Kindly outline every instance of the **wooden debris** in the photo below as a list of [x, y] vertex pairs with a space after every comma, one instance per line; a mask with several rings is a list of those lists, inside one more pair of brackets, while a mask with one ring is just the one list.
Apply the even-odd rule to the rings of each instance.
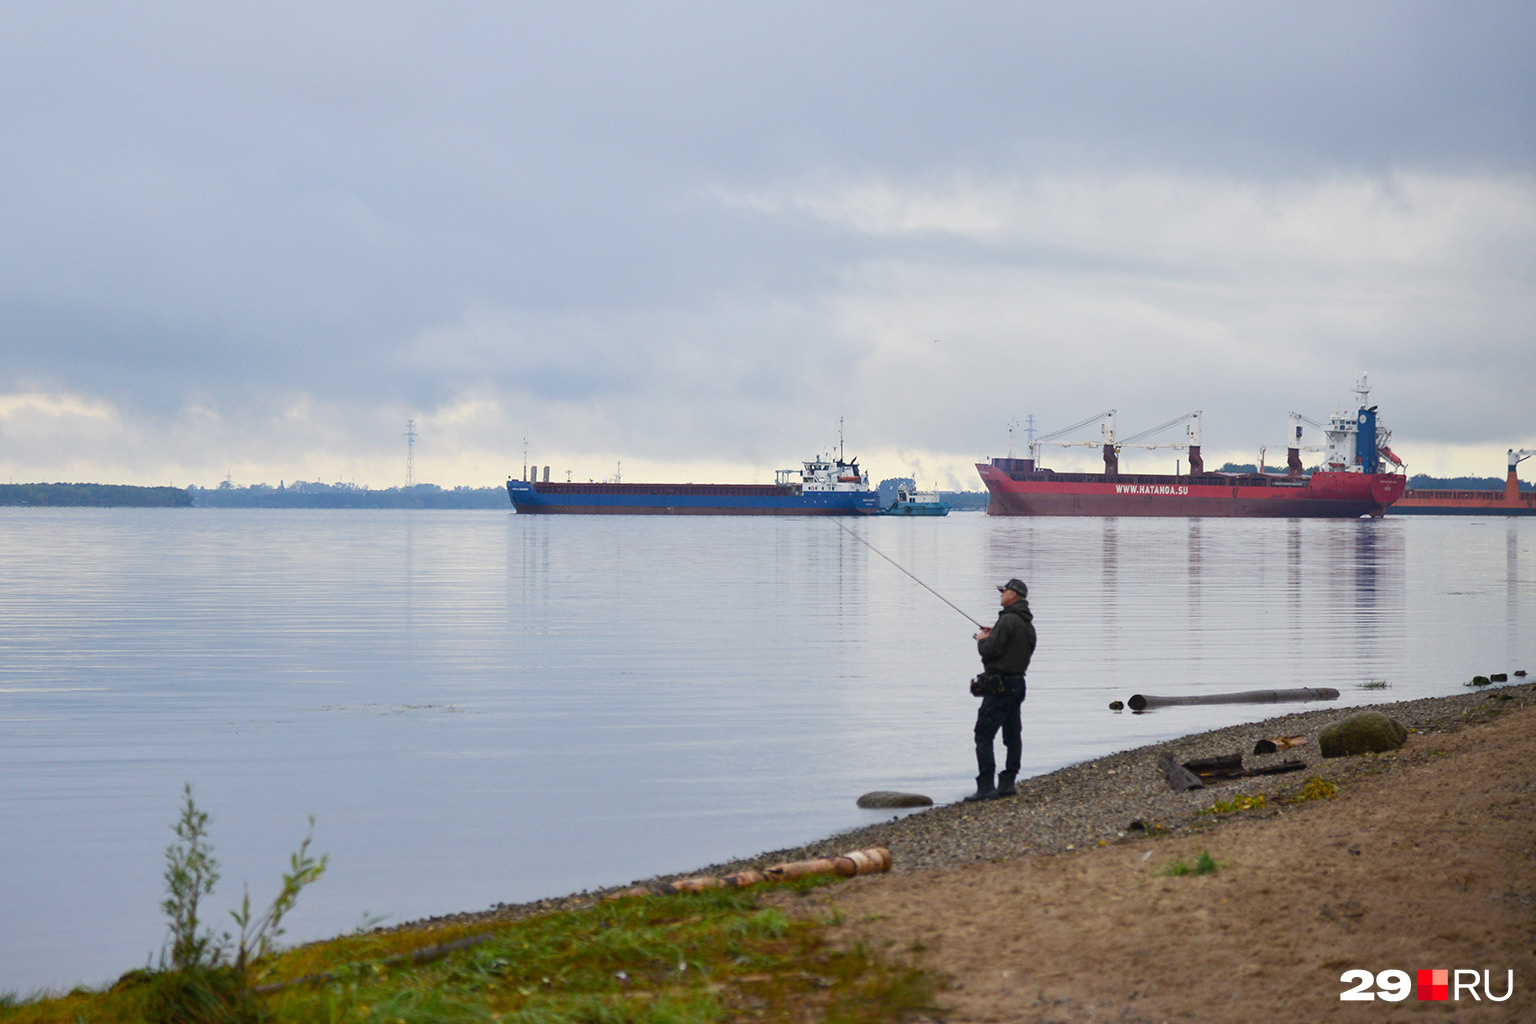
[[1205, 784], [1200, 777], [1187, 769], [1176, 761], [1172, 754], [1164, 753], [1158, 757], [1158, 766], [1171, 788], [1180, 792], [1203, 788]]
[[1206, 780], [1213, 778], [1234, 778], [1243, 775], [1242, 756], [1240, 752], [1183, 762], [1184, 768]]
[[748, 869], [722, 877], [698, 876], [652, 885], [635, 886], [612, 894], [606, 900], [645, 895], [661, 895], [729, 888], [742, 888], [769, 880], [780, 881], [820, 874], [835, 874], [846, 877], [890, 871], [893, 862], [889, 850], [883, 847], [851, 851], [842, 856], [776, 864], [761, 870]]
[[1238, 704], [1333, 700], [1339, 698], [1339, 691], [1332, 688], [1295, 688], [1249, 691], [1234, 693], [1173, 696], [1160, 696], [1136, 694], [1129, 699], [1128, 705], [1134, 712], [1156, 707], [1219, 704]]
[[1304, 770], [1307, 766], [1306, 762], [1299, 759], [1292, 759], [1266, 766], [1246, 769], [1243, 775], [1250, 776], [1278, 774]]
[[1158, 757], [1158, 766], [1173, 790], [1181, 792], [1203, 787], [1210, 782], [1284, 773], [1306, 769], [1305, 761], [1293, 759], [1262, 767], [1244, 767], [1240, 751], [1234, 753], [1192, 760], [1180, 763], [1168, 752]]
[[1274, 753], [1279, 750], [1286, 749], [1304, 744], [1306, 740], [1305, 734], [1289, 736], [1284, 736], [1257, 740], [1254, 749], [1254, 754], [1263, 754]]

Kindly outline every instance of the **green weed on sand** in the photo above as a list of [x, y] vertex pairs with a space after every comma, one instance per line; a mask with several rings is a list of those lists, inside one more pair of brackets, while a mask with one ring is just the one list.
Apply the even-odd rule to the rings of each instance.
[[[248, 1021], [341, 1024], [511, 1023], [688, 1024], [745, 1019], [765, 1020], [890, 1021], [931, 1006], [937, 984], [917, 965], [884, 961], [861, 948], [837, 949], [826, 941], [826, 922], [795, 918], [761, 903], [766, 888], [626, 899], [493, 926], [403, 929], [344, 937], [273, 954], [266, 963], [259, 988], [246, 983], [232, 993], [223, 987], [246, 980], [225, 972], [202, 980], [215, 990], [207, 1024]], [[0, 1000], [0, 1023], [69, 1024], [81, 1019], [109, 1024], [163, 1021], [165, 972], [135, 971], [104, 992], [78, 991], [59, 998], [32, 1001]], [[467, 940], [474, 943], [420, 964], [408, 951]]]

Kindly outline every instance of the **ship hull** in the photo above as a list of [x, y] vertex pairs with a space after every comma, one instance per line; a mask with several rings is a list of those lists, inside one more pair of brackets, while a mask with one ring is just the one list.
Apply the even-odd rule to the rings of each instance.
[[1536, 515], [1536, 494], [1522, 492], [1512, 497], [1500, 491], [1449, 491], [1420, 490], [1407, 492], [1388, 509], [1390, 515], [1482, 515], [1498, 516], [1519, 515]]
[[1319, 473], [1297, 480], [1251, 474], [1229, 476], [1212, 474], [1193, 476], [1058, 473], [1037, 470], [1009, 472], [991, 463], [976, 466], [990, 494], [988, 514], [1003, 516], [1070, 516], [1348, 518], [1379, 515], [1402, 494], [1404, 478], [1399, 474]]
[[558, 483], [509, 480], [507, 486], [512, 505], [519, 514], [727, 515], [806, 516], [876, 515], [879, 511], [878, 492], [857, 490], [797, 492], [794, 488], [771, 485], [732, 485], [589, 483]]
[[899, 504], [884, 510], [882, 514], [887, 516], [930, 517], [939, 517], [946, 516], [950, 510], [949, 505], [913, 504]]

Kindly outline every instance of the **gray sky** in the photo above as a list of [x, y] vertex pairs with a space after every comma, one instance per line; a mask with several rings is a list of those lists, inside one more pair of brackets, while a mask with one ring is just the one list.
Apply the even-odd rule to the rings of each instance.
[[[836, 443], [838, 425], [873, 476], [977, 488], [972, 462], [1007, 452], [1011, 419], [1052, 430], [1115, 406], [1122, 436], [1201, 408], [1207, 460], [1283, 460], [1288, 411], [1320, 419], [1347, 405], [1361, 371], [1410, 471], [1502, 475], [1506, 447], [1536, 448], [1536, 20], [1528, 3], [1255, 3], [291, 4], [14, 3], [0, 13], [0, 479], [151, 483], [404, 482], [406, 419], [415, 419], [417, 480], [495, 486], [530, 460], [586, 480], [622, 470], [625, 479], [758, 480]], [[1122, 468], [1164, 471], [1183, 453], [1127, 454]], [[1096, 465], [1088, 449], [1048, 457], [1056, 468]]]

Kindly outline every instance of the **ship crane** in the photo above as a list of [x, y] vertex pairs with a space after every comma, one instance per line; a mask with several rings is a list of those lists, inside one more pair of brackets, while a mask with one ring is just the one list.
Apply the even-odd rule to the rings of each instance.
[[[1117, 410], [1111, 409], [1036, 439], [1030, 443], [1031, 467], [1038, 465], [1040, 445], [1047, 444], [1063, 447], [1083, 446], [1088, 447], [1101, 446], [1106, 475], [1118, 474], [1118, 454], [1126, 446], [1150, 450], [1161, 448], [1187, 448], [1189, 452], [1191, 474], [1203, 473], [1203, 462], [1200, 455], [1202, 412], [1198, 410], [1184, 415], [1119, 441], [1116, 437]], [[1103, 420], [1103, 437], [1101, 442], [1059, 439], [1092, 424]], [[1181, 442], [1146, 443], [1144, 439], [1152, 437], [1181, 424], [1187, 424], [1186, 440]]]
[[1520, 499], [1519, 483], [1517, 469], [1519, 463], [1536, 454], [1536, 450], [1522, 450], [1508, 449], [1508, 468], [1505, 485], [1505, 500], [1510, 503], [1518, 503]]
[[[1187, 448], [1191, 475], [1198, 475], [1204, 472], [1201, 445], [1202, 411], [1197, 410], [1122, 440], [1117, 448], [1134, 447], [1150, 450], [1161, 448]], [[1178, 425], [1186, 425], [1186, 440], [1179, 442], [1143, 443], [1144, 439], [1155, 436]]]
[[1042, 443], [1063, 447], [1085, 446], [1090, 447], [1098, 446], [1100, 442], [1057, 440], [1063, 436], [1075, 433], [1079, 429], [1104, 420], [1102, 445], [1107, 473], [1115, 473], [1117, 464], [1115, 440], [1116, 409], [1111, 409], [1061, 429], [1032, 440], [1029, 445], [1030, 457], [1028, 468], [1032, 469], [1039, 464], [1039, 450]]
[[1290, 414], [1290, 435], [1288, 447], [1287, 472], [1287, 479], [1299, 479], [1304, 471], [1300, 456], [1301, 451], [1319, 452], [1324, 449], [1320, 446], [1305, 446], [1301, 444], [1303, 429], [1301, 424], [1305, 423], [1323, 432], [1328, 429], [1324, 424], [1291, 410]]

